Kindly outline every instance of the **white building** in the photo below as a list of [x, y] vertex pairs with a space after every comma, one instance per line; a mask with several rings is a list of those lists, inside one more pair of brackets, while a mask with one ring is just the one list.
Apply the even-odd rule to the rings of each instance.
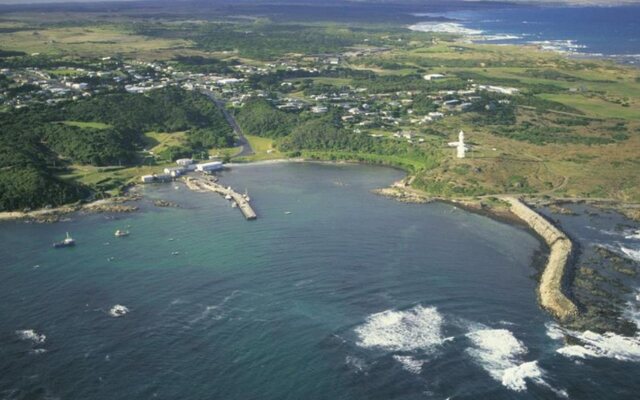
[[202, 172], [215, 171], [222, 170], [224, 167], [222, 162], [218, 161], [214, 161], [214, 162], [203, 163], [196, 166], [196, 170]]
[[177, 177], [180, 176], [187, 171], [187, 169], [183, 167], [174, 167], [172, 168], [166, 168], [164, 169], [164, 173], [169, 175], [173, 177]]
[[141, 177], [142, 184], [143, 183], [153, 183], [154, 179], [154, 176], [152, 175], [145, 175]]
[[423, 78], [428, 81], [436, 80], [445, 78], [445, 75], [441, 74], [426, 74], [428, 75], [424, 75]]
[[180, 159], [176, 160], [176, 164], [180, 166], [187, 166], [193, 164], [193, 159], [190, 159], [186, 158], [184, 159]]
[[315, 106], [311, 108], [311, 112], [314, 113], [319, 114], [328, 112], [328, 108], [325, 106]]

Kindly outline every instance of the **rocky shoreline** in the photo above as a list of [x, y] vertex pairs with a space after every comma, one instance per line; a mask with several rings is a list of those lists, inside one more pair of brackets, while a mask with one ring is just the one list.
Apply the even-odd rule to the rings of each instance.
[[48, 208], [30, 211], [22, 211], [0, 212], [0, 221], [22, 220], [35, 223], [54, 223], [65, 219], [70, 214], [78, 212], [89, 213], [129, 213], [138, 211], [138, 206], [125, 204], [125, 203], [139, 200], [141, 195], [129, 195], [125, 196], [103, 199], [88, 203], [79, 203], [53, 208]]

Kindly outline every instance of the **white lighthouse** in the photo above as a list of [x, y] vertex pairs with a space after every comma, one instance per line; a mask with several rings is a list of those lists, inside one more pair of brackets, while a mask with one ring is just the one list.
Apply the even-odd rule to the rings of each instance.
[[464, 142], [464, 132], [461, 130], [459, 133], [459, 139], [457, 143], [456, 150], [457, 148], [457, 158], [465, 158], [466, 148]]

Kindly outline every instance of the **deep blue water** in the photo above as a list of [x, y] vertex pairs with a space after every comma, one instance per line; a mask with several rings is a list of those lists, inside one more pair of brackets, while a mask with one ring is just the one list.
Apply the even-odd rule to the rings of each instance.
[[488, 35], [518, 35], [519, 39], [496, 41], [498, 43], [525, 43], [550, 41], [546, 44], [565, 50], [572, 49], [581, 53], [612, 55], [640, 56], [640, 4], [630, 6], [606, 7], [545, 7], [523, 6], [495, 9], [477, 9], [470, 11], [456, 11], [439, 15], [458, 20], [464, 27], [479, 30]]
[[[376, 167], [293, 163], [289, 164], [240, 166], [223, 173], [222, 180], [241, 190], [248, 189], [260, 219], [249, 223], [221, 197], [208, 193], [192, 193], [180, 185], [147, 186], [138, 213], [123, 215], [74, 215], [71, 221], [48, 225], [14, 222], [0, 224], [0, 399], [555, 399], [635, 399], [640, 391], [640, 343], [635, 339], [593, 337], [592, 346], [566, 349], [549, 316], [536, 305], [534, 266], [543, 247], [526, 229], [465, 212], [447, 204], [407, 205], [374, 195], [369, 190], [387, 185], [402, 176], [397, 170]], [[75, 248], [53, 250], [50, 243], [63, 237], [67, 230], [79, 241]], [[153, 198], [178, 202], [180, 208], [156, 208], [150, 203]], [[116, 303], [128, 307], [129, 313], [116, 319], [107, 313]], [[115, 229], [130, 229], [131, 237], [115, 239]], [[573, 355], [581, 349], [592, 352], [583, 358]]]

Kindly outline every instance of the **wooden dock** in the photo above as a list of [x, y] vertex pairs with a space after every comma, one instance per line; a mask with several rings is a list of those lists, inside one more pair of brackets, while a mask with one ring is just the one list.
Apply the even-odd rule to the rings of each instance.
[[223, 196], [230, 196], [232, 201], [234, 202], [247, 220], [253, 220], [257, 219], [257, 215], [246, 198], [229, 187], [225, 187], [213, 181], [197, 177], [185, 177], [184, 180], [186, 184], [191, 190], [198, 191], [209, 191], [217, 193]]

